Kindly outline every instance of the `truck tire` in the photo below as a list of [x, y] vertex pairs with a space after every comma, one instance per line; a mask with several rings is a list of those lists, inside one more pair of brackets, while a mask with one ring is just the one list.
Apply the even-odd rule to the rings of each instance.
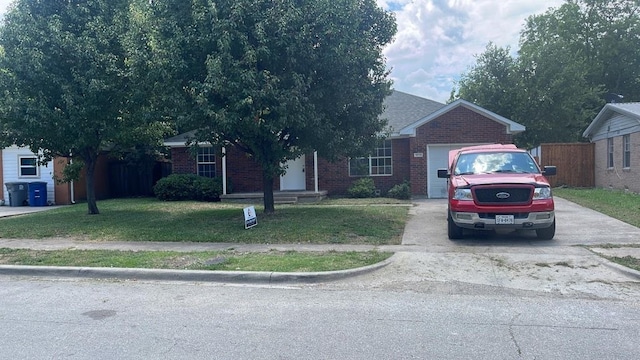
[[536, 234], [539, 239], [544, 240], [552, 240], [555, 234], [555, 229], [556, 227], [555, 218], [554, 221], [550, 227], [540, 229], [536, 229]]
[[448, 219], [448, 238], [451, 240], [461, 239], [463, 235], [463, 229], [455, 224], [450, 215], [449, 215], [447, 221]]

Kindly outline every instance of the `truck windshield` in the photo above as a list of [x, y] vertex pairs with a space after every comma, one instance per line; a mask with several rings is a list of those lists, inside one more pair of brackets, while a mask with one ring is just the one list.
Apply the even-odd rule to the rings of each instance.
[[474, 153], [462, 154], [458, 157], [454, 171], [454, 175], [464, 175], [494, 173], [539, 173], [540, 171], [537, 165], [533, 159], [528, 153], [522, 152], [489, 152], [485, 153]]

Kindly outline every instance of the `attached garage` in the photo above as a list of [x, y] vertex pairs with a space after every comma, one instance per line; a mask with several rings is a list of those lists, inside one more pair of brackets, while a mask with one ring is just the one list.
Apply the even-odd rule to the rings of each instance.
[[[524, 126], [478, 106], [463, 100], [457, 100], [405, 126], [391, 137], [410, 138], [410, 180], [413, 195], [425, 195], [430, 198], [446, 198], [446, 179], [438, 179], [436, 170], [448, 167], [448, 151], [466, 146], [485, 144], [508, 144], [513, 143], [513, 136], [526, 130]], [[393, 125], [392, 119], [388, 121]]]

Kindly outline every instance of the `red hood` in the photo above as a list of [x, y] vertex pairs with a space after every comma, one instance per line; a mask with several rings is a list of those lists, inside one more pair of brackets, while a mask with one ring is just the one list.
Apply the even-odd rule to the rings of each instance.
[[542, 174], [525, 174], [503, 173], [494, 173], [490, 174], [464, 175], [452, 176], [452, 185], [455, 187], [464, 187], [468, 186], [489, 184], [493, 185], [498, 184], [530, 184], [534, 185], [536, 184], [550, 186], [547, 180]]

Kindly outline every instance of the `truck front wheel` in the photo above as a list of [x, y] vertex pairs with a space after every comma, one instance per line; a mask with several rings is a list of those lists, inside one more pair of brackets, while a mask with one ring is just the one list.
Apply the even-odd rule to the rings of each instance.
[[552, 225], [546, 228], [538, 229], [536, 229], [536, 234], [539, 239], [544, 240], [550, 240], [554, 238], [556, 225], [555, 220], [555, 218], [552, 224]]
[[450, 240], [461, 239], [463, 234], [463, 229], [455, 224], [450, 215], [448, 217], [448, 237]]

